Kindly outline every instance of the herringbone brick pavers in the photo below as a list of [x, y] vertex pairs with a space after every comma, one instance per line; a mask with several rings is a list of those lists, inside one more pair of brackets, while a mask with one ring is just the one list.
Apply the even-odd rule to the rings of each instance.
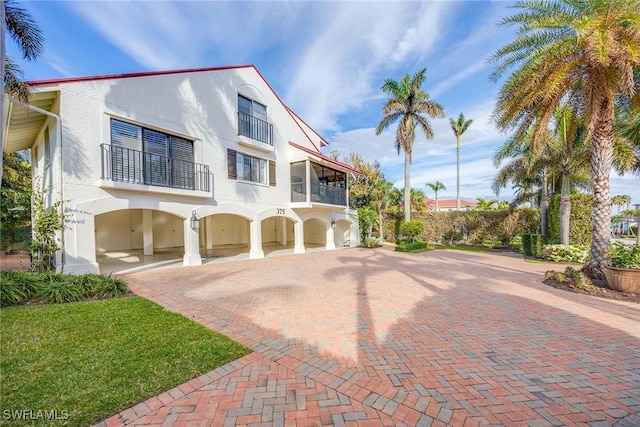
[[416, 255], [398, 254], [385, 248], [377, 250], [354, 249], [211, 265], [194, 268], [153, 271], [126, 276], [133, 291], [251, 347], [253, 353], [105, 420], [102, 425], [240, 425], [433, 426], [512, 425], [535, 426], [572, 425], [638, 425], [640, 406], [640, 307], [566, 292], [540, 285], [546, 265], [526, 263], [516, 256], [440, 251]]

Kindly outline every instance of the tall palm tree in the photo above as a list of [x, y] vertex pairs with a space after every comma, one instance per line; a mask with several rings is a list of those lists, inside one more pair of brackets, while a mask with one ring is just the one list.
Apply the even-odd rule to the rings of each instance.
[[[6, 55], [5, 32], [6, 30], [19, 47], [24, 59], [35, 60], [43, 51], [44, 38], [38, 26], [26, 10], [17, 6], [14, 0], [1, 0], [0, 5], [0, 65], [1, 81], [5, 91], [24, 102], [28, 102], [29, 89], [27, 84], [22, 81], [22, 71], [16, 62]], [[0, 97], [0, 111], [4, 111], [4, 90]], [[4, 135], [3, 122], [0, 119], [0, 135]], [[2, 176], [2, 162], [0, 158], [0, 180]], [[2, 142], [1, 150], [3, 150], [4, 139], [0, 138]]]
[[438, 191], [441, 190], [446, 190], [446, 189], [445, 185], [441, 182], [439, 181], [434, 182], [436, 183], [428, 183], [425, 185], [429, 187], [434, 191], [435, 195], [436, 211], [439, 211], [438, 198]]
[[399, 81], [391, 79], [385, 80], [381, 90], [390, 96], [382, 108], [383, 117], [375, 130], [378, 136], [392, 123], [399, 120], [395, 141], [395, 146], [399, 154], [404, 150], [405, 156], [404, 195], [405, 221], [409, 221], [411, 201], [410, 194], [410, 167], [412, 159], [412, 151], [416, 128], [420, 128], [427, 139], [433, 139], [433, 130], [427, 117], [444, 117], [444, 112], [442, 106], [431, 100], [429, 95], [423, 90], [422, 86], [426, 78], [426, 69], [422, 69], [411, 77], [408, 73]]
[[456, 121], [452, 118], [449, 119], [451, 127], [456, 138], [457, 169], [457, 185], [456, 208], [458, 210], [460, 210], [460, 145], [460, 137], [469, 127], [472, 124], [473, 120], [466, 120], [462, 112]]
[[534, 145], [543, 143], [544, 134], [557, 106], [566, 99], [584, 119], [592, 147], [591, 164], [593, 179], [594, 208], [590, 259], [583, 269], [593, 277], [603, 278], [610, 246], [610, 175], [612, 164], [614, 141], [614, 107], [617, 96], [632, 98], [637, 93], [633, 74], [640, 62], [640, 3], [636, 0], [594, 0], [584, 1], [562, 0], [529, 0], [517, 2], [514, 6], [519, 12], [502, 20], [501, 24], [520, 26], [514, 40], [497, 51], [491, 59], [498, 64], [491, 77], [496, 82], [508, 71], [516, 68], [501, 87], [494, 114], [494, 120], [501, 130], [523, 135], [533, 127]]

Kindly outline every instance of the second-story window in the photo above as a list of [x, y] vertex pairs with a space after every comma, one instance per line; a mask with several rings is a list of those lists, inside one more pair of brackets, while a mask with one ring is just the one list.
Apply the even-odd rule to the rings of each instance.
[[253, 182], [272, 186], [276, 186], [275, 169], [275, 162], [241, 153], [227, 148], [228, 168], [228, 177], [232, 179]]
[[244, 96], [238, 94], [238, 134], [272, 145], [272, 125], [267, 120], [267, 107], [262, 104]]

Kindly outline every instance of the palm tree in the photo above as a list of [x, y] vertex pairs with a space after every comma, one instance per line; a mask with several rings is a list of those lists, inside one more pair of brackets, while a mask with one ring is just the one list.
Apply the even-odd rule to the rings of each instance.
[[496, 82], [510, 69], [517, 68], [506, 80], [500, 90], [493, 118], [502, 132], [513, 131], [518, 135], [523, 135], [533, 128], [534, 146], [543, 142], [544, 134], [557, 106], [566, 99], [583, 118], [592, 145], [591, 165], [593, 181], [594, 208], [590, 259], [583, 269], [593, 277], [603, 278], [608, 260], [605, 255], [610, 249], [610, 178], [615, 138], [614, 129], [614, 107], [617, 96], [632, 98], [635, 94], [634, 69], [638, 68], [640, 45], [640, 3], [636, 0], [597, 0], [583, 1], [561, 0], [529, 0], [517, 2], [514, 7], [522, 11], [502, 20], [501, 24], [520, 26], [515, 39], [494, 54], [492, 60], [499, 63], [491, 77]]
[[[0, 5], [0, 70], [2, 74], [0, 79], [6, 92], [24, 102], [28, 102], [29, 86], [21, 80], [22, 71], [16, 62], [6, 56], [5, 33], [6, 30], [19, 47], [24, 59], [35, 60], [43, 51], [44, 38], [39, 28], [28, 12], [24, 9], [16, 6], [14, 0], [1, 0]], [[4, 90], [0, 97], [0, 111], [4, 111]], [[3, 122], [0, 119], [0, 135], [4, 135]], [[0, 180], [3, 172], [3, 163], [0, 159]], [[0, 138], [2, 142], [1, 150], [3, 150], [4, 139]]]
[[456, 208], [458, 210], [460, 210], [460, 137], [469, 127], [472, 124], [473, 120], [465, 120], [463, 113], [461, 113], [457, 121], [452, 118], [449, 119], [451, 127], [456, 138], [457, 169], [457, 185]]
[[445, 185], [441, 182], [439, 181], [434, 182], [436, 183], [428, 183], [425, 185], [429, 187], [434, 191], [435, 195], [436, 211], [439, 211], [438, 198], [438, 191], [441, 190], [446, 190], [446, 189]]
[[478, 205], [477, 209], [480, 210], [484, 211], [493, 210], [495, 205], [499, 202], [498, 201], [494, 199], [488, 200], [481, 197], [476, 198]]
[[497, 209], [500, 210], [506, 210], [510, 209], [511, 205], [510, 202], [506, 201], [499, 201], [497, 204]]
[[426, 69], [421, 69], [412, 78], [408, 73], [399, 81], [387, 79], [380, 90], [391, 96], [385, 103], [382, 109], [383, 117], [375, 130], [378, 136], [392, 123], [399, 120], [395, 141], [395, 146], [399, 155], [401, 151], [405, 151], [404, 202], [405, 210], [405, 221], [410, 221], [410, 167], [412, 159], [412, 149], [415, 138], [415, 133], [417, 126], [421, 129], [427, 139], [433, 139], [433, 130], [427, 117], [444, 117], [444, 112], [442, 106], [431, 100], [429, 95], [421, 88], [426, 78]]

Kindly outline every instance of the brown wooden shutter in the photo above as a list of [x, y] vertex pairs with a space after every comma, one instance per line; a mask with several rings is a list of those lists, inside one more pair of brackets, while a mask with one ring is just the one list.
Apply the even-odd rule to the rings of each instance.
[[275, 161], [269, 160], [269, 185], [272, 186], [276, 186], [276, 166]]
[[237, 179], [236, 153], [236, 151], [234, 150], [229, 149], [227, 150], [228, 164], [228, 178], [231, 179]]

